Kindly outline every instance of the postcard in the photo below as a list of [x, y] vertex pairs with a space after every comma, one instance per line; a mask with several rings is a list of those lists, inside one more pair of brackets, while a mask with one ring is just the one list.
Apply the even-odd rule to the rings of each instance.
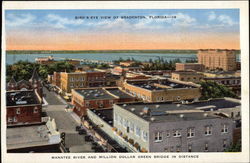
[[249, 56], [249, 39], [248, 4], [243, 1], [231, 1], [193, 2], [189, 1], [167, 2], [128, 1], [74, 2], [4, 2], [2, 13], [3, 21], [1, 83], [1, 144], [3, 162], [16, 162], [21, 160], [25, 162], [73, 162], [77, 161], [102, 162], [217, 162], [249, 162], [249, 156]]

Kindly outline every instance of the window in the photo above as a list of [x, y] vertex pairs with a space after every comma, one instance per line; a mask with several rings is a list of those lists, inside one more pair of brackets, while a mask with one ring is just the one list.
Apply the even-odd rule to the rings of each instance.
[[228, 125], [224, 124], [222, 126], [221, 132], [224, 133], [228, 133]]
[[166, 137], [170, 137], [170, 131], [166, 131]]
[[164, 150], [165, 152], [169, 152], [169, 148], [167, 147], [165, 147]]
[[17, 108], [16, 110], [16, 114], [20, 114], [20, 108]]
[[141, 135], [141, 130], [138, 126], [134, 127], [136, 128], [136, 135], [140, 137]]
[[192, 152], [192, 145], [190, 143], [188, 146], [188, 152]]
[[210, 126], [206, 126], [205, 129], [205, 135], [212, 135], [212, 127]]
[[155, 142], [161, 142], [162, 140], [162, 132], [156, 132], [155, 135]]
[[194, 128], [188, 128], [187, 133], [187, 137], [190, 138], [195, 136], [195, 132]]
[[86, 107], [90, 106], [89, 105], [89, 101], [86, 101], [85, 104]]
[[204, 151], [207, 152], [208, 152], [208, 143], [205, 143], [205, 147]]
[[114, 113], [114, 121], [118, 121], [118, 117], [116, 113]]
[[130, 123], [130, 131], [133, 132], [134, 132], [134, 125], [131, 121]]
[[126, 130], [127, 128], [127, 133], [131, 132], [130, 131], [130, 127], [128, 126], [130, 126], [130, 122], [128, 120], [127, 122], [127, 126]]
[[70, 86], [71, 88], [74, 87], [74, 83], [70, 83]]
[[17, 118], [15, 116], [13, 119], [13, 122], [17, 122]]
[[127, 123], [125, 118], [124, 120], [123, 118], [123, 127], [126, 128], [127, 124], [125, 123]]
[[227, 140], [225, 138], [223, 141], [223, 148], [226, 148], [227, 144]]
[[180, 137], [181, 135], [181, 130], [174, 130], [173, 133], [173, 137]]
[[80, 87], [83, 87], [83, 83], [80, 83]]
[[146, 131], [142, 131], [142, 137], [144, 141], [147, 141], [148, 139], [148, 133]]
[[122, 123], [122, 119], [118, 114], [117, 118], [118, 120], [118, 124], [121, 125]]
[[36, 106], [33, 111], [34, 113], [38, 113], [38, 108]]
[[181, 149], [180, 146], [176, 146], [176, 152], [180, 152]]
[[109, 103], [111, 106], [113, 104], [113, 100], [110, 100]]
[[164, 101], [164, 97], [161, 97], [161, 100]]
[[13, 119], [10, 117], [8, 117], [8, 122], [13, 122]]

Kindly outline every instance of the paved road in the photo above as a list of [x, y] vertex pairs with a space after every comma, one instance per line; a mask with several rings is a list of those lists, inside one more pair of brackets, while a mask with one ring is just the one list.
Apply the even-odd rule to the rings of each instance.
[[43, 90], [44, 95], [45, 93], [45, 98], [48, 103], [48, 104], [53, 105], [65, 105], [67, 104], [64, 100], [60, 98], [60, 96], [56, 94], [56, 93], [52, 91], [48, 91], [48, 89], [44, 87]]
[[55, 119], [57, 127], [59, 130], [59, 132], [65, 132], [65, 142], [66, 148], [69, 148], [71, 152], [77, 153], [84, 152], [94, 152], [91, 148], [91, 143], [87, 142], [85, 142], [84, 137], [83, 135], [79, 135], [75, 130], [75, 126], [79, 125], [76, 120], [72, 117], [70, 113], [65, 111], [65, 109], [66, 105], [64, 101], [53, 92], [49, 92], [45, 87], [44, 89], [44, 93], [46, 94], [45, 99], [48, 103], [48, 106], [44, 108], [44, 109], [50, 117]]

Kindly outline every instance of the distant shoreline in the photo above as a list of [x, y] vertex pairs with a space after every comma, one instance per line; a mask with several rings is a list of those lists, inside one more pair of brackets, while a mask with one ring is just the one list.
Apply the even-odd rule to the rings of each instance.
[[[67, 54], [71, 53], [74, 54], [91, 53], [163, 53], [170, 54], [168, 53], [181, 54], [193, 54], [198, 52], [198, 50], [81, 50], [77, 51], [71, 50], [60, 50], [56, 51], [42, 50], [8, 50], [7, 49], [6, 54]], [[240, 50], [236, 50], [236, 54], [239, 54], [240, 52]]]

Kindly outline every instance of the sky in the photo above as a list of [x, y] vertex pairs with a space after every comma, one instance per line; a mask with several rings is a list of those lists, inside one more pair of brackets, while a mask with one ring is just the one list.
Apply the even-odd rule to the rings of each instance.
[[[83, 10], [5, 10], [5, 17], [6, 43], [7, 50], [101, 50], [154, 49], [240, 49], [239, 22], [239, 9], [151, 9], [121, 9], [117, 10], [111, 9], [105, 9], [87, 10]], [[133, 18], [130, 16], [138, 16]]]

